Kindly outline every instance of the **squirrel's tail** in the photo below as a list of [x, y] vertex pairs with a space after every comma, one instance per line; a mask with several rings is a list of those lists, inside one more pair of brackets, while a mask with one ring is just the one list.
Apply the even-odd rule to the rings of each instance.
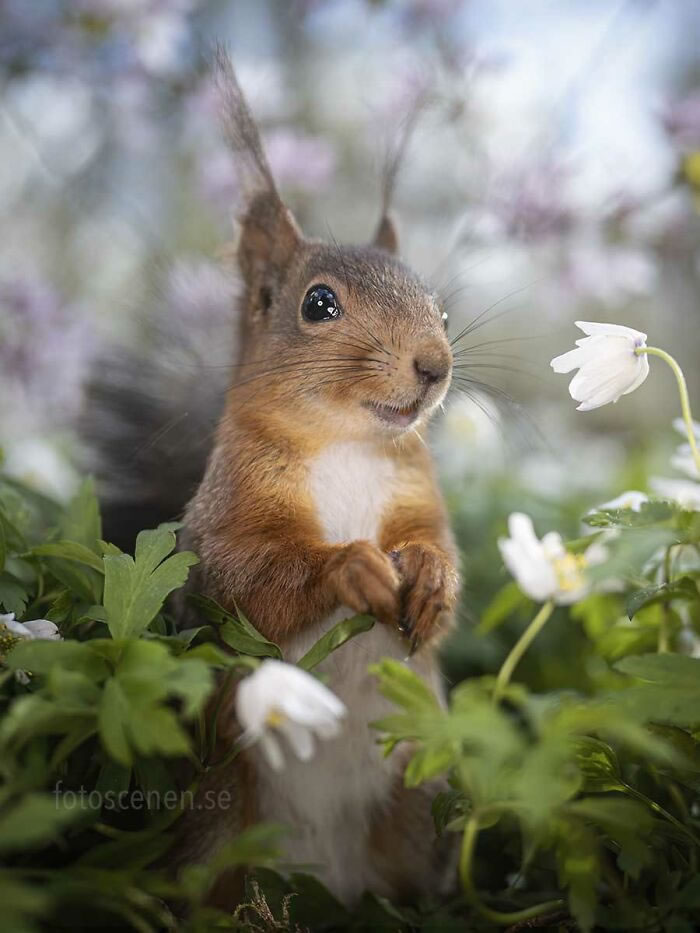
[[203, 262], [173, 267], [163, 299], [144, 322], [142, 332], [129, 349], [121, 349], [98, 361], [87, 384], [80, 433], [85, 443], [88, 469], [96, 476], [103, 515], [103, 536], [123, 549], [131, 552], [137, 532], [166, 521], [179, 519], [203, 475], [231, 373], [236, 332], [234, 320], [235, 284], [215, 265]]

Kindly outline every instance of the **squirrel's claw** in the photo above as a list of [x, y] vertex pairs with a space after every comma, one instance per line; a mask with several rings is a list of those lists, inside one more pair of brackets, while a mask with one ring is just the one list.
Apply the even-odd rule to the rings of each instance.
[[399, 591], [400, 608], [398, 629], [401, 634], [410, 639], [409, 658], [423, 645], [443, 632], [456, 600], [457, 578], [456, 573], [448, 557], [441, 549], [429, 544], [412, 543], [390, 553], [391, 562], [397, 567], [401, 580]]

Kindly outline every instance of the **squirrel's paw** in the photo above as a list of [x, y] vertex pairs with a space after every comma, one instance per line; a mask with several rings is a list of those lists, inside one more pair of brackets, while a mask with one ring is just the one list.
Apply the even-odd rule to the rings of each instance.
[[399, 621], [401, 631], [410, 639], [412, 652], [443, 633], [446, 629], [456, 602], [458, 583], [457, 573], [448, 556], [440, 549], [428, 544], [411, 543], [399, 549], [392, 551], [390, 556], [401, 577]]
[[345, 547], [330, 559], [326, 568], [329, 581], [334, 588], [338, 601], [360, 613], [368, 613], [375, 616], [379, 621], [395, 625], [398, 617], [398, 602], [399, 576], [394, 565], [389, 557], [368, 541], [355, 541]]

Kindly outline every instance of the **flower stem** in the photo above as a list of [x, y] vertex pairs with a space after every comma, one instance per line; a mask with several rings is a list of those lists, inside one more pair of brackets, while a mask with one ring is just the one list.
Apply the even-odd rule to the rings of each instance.
[[676, 378], [680, 396], [682, 414], [688, 437], [690, 447], [696, 467], [700, 473], [700, 453], [696, 441], [693, 426], [693, 421], [685, 378], [681, 367], [673, 357], [662, 349], [654, 347], [641, 347], [634, 349], [637, 356], [643, 353], [656, 356], [665, 361], [671, 368]]
[[459, 873], [463, 890], [468, 901], [480, 914], [493, 923], [505, 926], [525, 921], [545, 913], [561, 910], [565, 903], [561, 900], [554, 900], [535, 905], [518, 911], [510, 912], [503, 912], [491, 909], [482, 900], [472, 881], [471, 871], [475, 847], [479, 831], [479, 814], [475, 811], [470, 817], [465, 827], [459, 859]]
[[502, 696], [509, 682], [516, 667], [531, 644], [549, 619], [554, 607], [554, 602], [550, 600], [541, 606], [539, 611], [511, 650], [502, 665], [498, 673], [493, 697], [494, 703], [497, 703]]
[[655, 801], [625, 782], [623, 782], [626, 793], [647, 805], [653, 811], [675, 826], [679, 831], [690, 839], [696, 846], [700, 846], [700, 838], [681, 821]]

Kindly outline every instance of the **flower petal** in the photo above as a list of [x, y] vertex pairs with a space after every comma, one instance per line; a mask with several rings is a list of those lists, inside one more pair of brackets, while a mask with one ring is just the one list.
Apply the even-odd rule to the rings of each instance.
[[[674, 429], [686, 439], [688, 435], [684, 419], [681, 417], [676, 417], [672, 423]], [[700, 423], [692, 420], [692, 427], [696, 442], [700, 445]]]
[[649, 498], [646, 493], [636, 490], [629, 490], [622, 493], [615, 498], [597, 506], [593, 511], [628, 509], [635, 511], [639, 511], [642, 504], [648, 502]]
[[26, 627], [23, 623], [18, 622], [13, 619], [3, 622], [10, 632], [22, 638], [32, 639], [34, 637], [30, 629]]
[[41, 619], [36, 620], [32, 620], [24, 622], [24, 626], [31, 633], [30, 637], [37, 639], [52, 640], [61, 640], [61, 636], [58, 628], [55, 623], [49, 620]]
[[285, 762], [284, 757], [277, 739], [270, 731], [260, 736], [260, 742], [261, 748], [270, 767], [277, 772], [283, 770]]
[[647, 334], [623, 325], [608, 323], [580, 321], [576, 321], [574, 324], [588, 336], [619, 337], [624, 337], [635, 342], [636, 345], [640, 346], [647, 342]]
[[674, 502], [684, 509], [691, 510], [700, 510], [700, 483], [696, 483], [689, 480], [654, 477], [650, 479], [650, 488], [660, 497]]
[[648, 356], [645, 354], [641, 354], [636, 357], [641, 362], [638, 371], [637, 375], [629, 387], [622, 394], [628, 394], [636, 390], [646, 379], [649, 373], [649, 365]]
[[498, 545], [505, 563], [523, 591], [537, 601], [547, 600], [556, 589], [557, 583], [555, 572], [545, 555], [542, 545], [536, 537], [531, 519], [523, 513], [514, 513], [509, 517], [508, 525], [511, 538], [499, 538]]
[[279, 726], [279, 730], [286, 738], [297, 758], [302, 761], [308, 761], [313, 757], [314, 749], [314, 744], [312, 734], [310, 730], [290, 720], [287, 720]]
[[570, 371], [581, 366], [585, 360], [585, 354], [582, 355], [580, 347], [576, 349], [568, 351], [554, 358], [550, 361], [550, 365], [554, 372], [562, 374]]

